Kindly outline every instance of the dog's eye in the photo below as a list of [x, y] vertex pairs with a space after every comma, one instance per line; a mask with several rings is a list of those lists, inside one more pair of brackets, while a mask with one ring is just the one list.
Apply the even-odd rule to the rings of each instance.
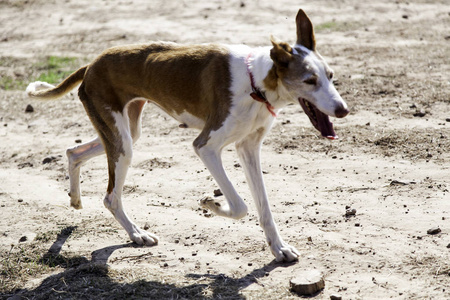
[[313, 77], [309, 78], [305, 80], [304, 79], [304, 83], [311, 85], [316, 85], [317, 83], [317, 79], [316, 77]]

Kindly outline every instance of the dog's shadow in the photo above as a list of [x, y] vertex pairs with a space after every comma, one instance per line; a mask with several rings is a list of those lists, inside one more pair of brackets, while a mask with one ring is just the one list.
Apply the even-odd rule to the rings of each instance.
[[261, 268], [256, 269], [241, 278], [233, 278], [223, 274], [186, 274], [186, 284], [172, 284], [166, 283], [162, 280], [135, 280], [127, 284], [123, 278], [130, 274], [112, 271], [107, 264], [108, 260], [115, 250], [131, 247], [138, 247], [135, 243], [130, 243], [106, 247], [93, 251], [91, 261], [84, 256], [70, 257], [59, 254], [64, 244], [76, 228], [71, 226], [63, 229], [57, 236], [55, 241], [38, 262], [51, 267], [59, 267], [64, 268], [63, 272], [47, 277], [40, 285], [33, 289], [25, 289], [12, 291], [6, 295], [20, 299], [30, 298], [37, 299], [91, 299], [95, 298], [108, 299], [131, 299], [135, 298], [146, 299], [214, 299], [218, 298], [235, 299], [246, 299], [239, 291], [255, 283], [259, 284], [259, 278], [269, 276], [270, 272], [279, 267], [287, 267], [292, 264], [281, 264], [273, 261]]

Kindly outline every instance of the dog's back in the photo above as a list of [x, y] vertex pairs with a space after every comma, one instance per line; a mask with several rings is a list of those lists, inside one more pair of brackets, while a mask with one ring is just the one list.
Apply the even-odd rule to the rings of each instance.
[[211, 44], [207, 45], [180, 45], [173, 43], [154, 43], [150, 44], [122, 46], [111, 48], [105, 51], [88, 67], [83, 84], [80, 88], [84, 89], [84, 93], [89, 97], [101, 97], [110, 104], [113, 111], [122, 111], [123, 107], [131, 100], [137, 98], [145, 98], [156, 104], [171, 115], [180, 115], [185, 111], [203, 120], [209, 116], [211, 105], [217, 105], [213, 99], [221, 98], [230, 99], [230, 85], [229, 54], [227, 49], [223, 46]]

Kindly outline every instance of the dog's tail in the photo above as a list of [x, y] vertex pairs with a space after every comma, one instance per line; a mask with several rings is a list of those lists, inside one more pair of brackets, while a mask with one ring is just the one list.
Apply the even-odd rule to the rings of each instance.
[[31, 97], [49, 100], [58, 98], [68, 93], [80, 83], [83, 79], [85, 75], [88, 66], [84, 66], [73, 73], [58, 85], [56, 87], [48, 83], [39, 81], [34, 82], [29, 84], [26, 90], [27, 94]]

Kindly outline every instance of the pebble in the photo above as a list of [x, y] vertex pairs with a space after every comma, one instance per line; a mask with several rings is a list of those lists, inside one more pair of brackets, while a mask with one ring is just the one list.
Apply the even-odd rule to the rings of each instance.
[[342, 296], [339, 294], [334, 294], [330, 295], [330, 300], [342, 300]]
[[19, 242], [24, 242], [28, 240], [29, 239], [25, 236], [22, 236], [19, 240]]
[[25, 109], [26, 114], [27, 113], [31, 113], [34, 112], [34, 109], [32, 105], [28, 104]]
[[350, 208], [346, 210], [345, 216], [355, 216], [356, 214], [356, 209], [350, 209]]
[[426, 112], [422, 111], [418, 111], [412, 115], [415, 117], [424, 117], [426, 114]]
[[441, 232], [441, 229], [438, 227], [434, 227], [432, 228], [431, 228], [427, 230], [427, 234], [432, 235], [437, 234]]
[[59, 156], [48, 156], [45, 158], [44, 159], [42, 162], [44, 165], [58, 160], [61, 158], [61, 155], [57, 155]]
[[220, 189], [216, 189], [215, 191], [214, 189], [214, 196], [216, 197], [224, 195], [223, 194]]

